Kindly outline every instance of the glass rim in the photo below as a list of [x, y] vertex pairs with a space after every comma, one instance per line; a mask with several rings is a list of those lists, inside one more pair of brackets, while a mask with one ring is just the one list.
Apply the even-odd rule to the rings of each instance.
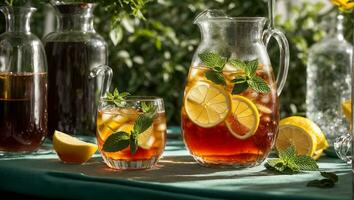
[[[192, 65], [189, 67], [202, 70], [206, 70], [210, 69], [210, 68], [206, 66], [196, 65]], [[235, 70], [227, 70], [223, 69], [222, 72], [229, 73], [234, 73], [238, 71], [235, 67]], [[266, 64], [265, 66], [267, 66]]]
[[238, 17], [222, 16], [218, 16], [220, 17], [215, 17], [203, 19], [197, 19], [193, 22], [196, 24], [201, 23], [199, 22], [212, 21], [220, 21], [237, 22], [256, 22], [265, 21], [268, 19], [265, 17]]
[[[129, 96], [125, 97], [125, 102], [135, 102], [139, 101], [146, 102], [154, 102], [158, 101], [163, 102], [163, 98], [162, 97], [154, 96], [148, 96], [132, 95], [134, 96]], [[100, 100], [100, 102], [113, 102], [113, 100], [110, 100], [106, 97], [101, 97]]]
[[27, 5], [23, 6], [13, 6], [7, 5], [4, 5], [0, 6], [1, 9], [8, 8], [15, 10], [26, 10], [33, 11], [37, 11], [37, 8], [32, 6]]
[[49, 3], [54, 6], [61, 5], [84, 5], [82, 4], [87, 5], [94, 6], [98, 4], [96, 3], [91, 2], [77, 1], [67, 1], [67, 2], [60, 0], [51, 0]]

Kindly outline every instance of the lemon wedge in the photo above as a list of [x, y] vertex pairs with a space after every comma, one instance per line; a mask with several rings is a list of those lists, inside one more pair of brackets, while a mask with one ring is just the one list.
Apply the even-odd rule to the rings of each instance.
[[98, 148], [96, 144], [88, 143], [80, 140], [76, 138], [64, 133], [59, 131], [55, 131], [53, 137], [53, 146], [61, 161], [68, 163], [83, 163], [89, 160], [92, 156], [97, 150]]
[[202, 81], [198, 81], [188, 90], [185, 96], [184, 101], [185, 109], [187, 114], [191, 121], [192, 121], [199, 126], [205, 128], [209, 128], [214, 126], [224, 121], [228, 114], [230, 110], [231, 106], [230, 96], [223, 88], [208, 82]]
[[294, 146], [296, 150], [299, 155], [307, 155], [312, 157], [318, 159], [322, 153], [322, 151], [328, 147], [328, 143], [323, 133], [319, 127], [315, 123], [308, 119], [303, 117], [297, 116], [293, 116], [281, 120], [279, 126], [279, 131], [275, 146], [278, 151], [284, 150], [290, 146]]
[[[144, 149], [150, 149], [154, 143], [156, 139], [155, 138], [153, 135], [153, 129], [151, 125], [147, 130], [142, 133], [139, 134], [137, 139], [138, 141], [138, 146]], [[132, 124], [125, 124], [119, 128], [118, 131], [123, 131], [130, 134], [133, 129], [134, 125]]]
[[246, 139], [254, 135], [259, 125], [260, 118], [258, 110], [256, 106], [253, 102], [246, 98], [242, 96], [238, 95], [233, 95], [232, 98], [232, 115], [226, 119], [226, 124], [229, 130], [236, 138], [241, 139]]

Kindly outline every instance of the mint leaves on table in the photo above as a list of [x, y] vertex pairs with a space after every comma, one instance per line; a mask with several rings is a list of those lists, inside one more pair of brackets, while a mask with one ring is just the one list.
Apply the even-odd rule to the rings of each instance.
[[143, 113], [138, 116], [134, 124], [132, 131], [129, 133], [122, 131], [121, 131], [114, 133], [107, 138], [103, 146], [103, 151], [110, 152], [115, 152], [120, 151], [130, 146], [130, 150], [131, 154], [135, 154], [138, 148], [138, 135], [146, 131], [152, 124], [157, 112], [157, 107], [154, 105], [148, 105], [142, 101], [141, 106]]
[[120, 93], [117, 88], [116, 88], [113, 93], [106, 92], [108, 93], [106, 95], [108, 100], [113, 101], [113, 102], [115, 105], [121, 107], [119, 106], [124, 106], [125, 104], [125, 98], [130, 95], [128, 92], [124, 92]]
[[308, 181], [307, 187], [313, 187], [326, 188], [330, 188], [334, 187], [335, 183], [339, 182], [338, 181], [338, 177], [335, 173], [329, 172], [320, 172], [323, 178], [325, 179], [317, 180], [313, 180], [309, 182]]
[[286, 173], [290, 174], [297, 173], [303, 171], [317, 171], [319, 168], [316, 162], [312, 157], [303, 155], [297, 155], [296, 151], [294, 146], [290, 146], [290, 147], [283, 151], [279, 151], [278, 156], [279, 154], [279, 158], [274, 159], [270, 159], [265, 163], [265, 167], [268, 169], [276, 171], [282, 173]]
[[[315, 160], [311, 157], [302, 155], [298, 156], [294, 146], [290, 146], [290, 147], [283, 151], [278, 151], [279, 158], [273, 159], [269, 159], [265, 164], [265, 168], [278, 172], [288, 174], [293, 174], [298, 173], [302, 171], [318, 171], [319, 168]], [[317, 180], [313, 180], [307, 183], [307, 187], [332, 188], [338, 181], [338, 177], [335, 173], [329, 172], [319, 172], [325, 179]]]
[[225, 86], [226, 84], [225, 78], [222, 72], [226, 64], [228, 64], [236, 68], [240, 69], [244, 71], [244, 75], [236, 77], [230, 82], [234, 84], [232, 94], [238, 94], [243, 92], [250, 87], [257, 92], [266, 93], [270, 92], [270, 89], [267, 83], [260, 77], [256, 75], [256, 71], [258, 67], [258, 60], [244, 61], [237, 59], [228, 59], [219, 55], [215, 53], [209, 52], [204, 52], [200, 54], [199, 53], [199, 57], [205, 66], [206, 65], [209, 69], [205, 73], [206, 78], [216, 84], [223, 85]]

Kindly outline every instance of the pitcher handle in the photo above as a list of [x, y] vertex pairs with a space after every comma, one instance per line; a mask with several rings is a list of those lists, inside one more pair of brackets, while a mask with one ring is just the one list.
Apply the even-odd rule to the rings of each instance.
[[113, 71], [109, 66], [105, 65], [100, 65], [90, 70], [89, 79], [93, 79], [98, 77], [102, 77], [102, 82], [100, 90], [100, 97], [103, 97], [109, 90], [111, 83], [113, 75]]
[[265, 30], [263, 34], [263, 41], [266, 47], [268, 47], [269, 41], [273, 36], [276, 40], [278, 44], [280, 51], [279, 65], [279, 69], [276, 80], [278, 86], [277, 93], [279, 97], [284, 87], [288, 73], [289, 65], [289, 60], [290, 56], [289, 47], [288, 41], [285, 35], [279, 30], [270, 28], [270, 29]]

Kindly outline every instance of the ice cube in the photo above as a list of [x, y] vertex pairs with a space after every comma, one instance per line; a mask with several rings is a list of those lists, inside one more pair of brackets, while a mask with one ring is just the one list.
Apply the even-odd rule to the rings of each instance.
[[159, 131], [161, 131], [161, 132], [166, 130], [166, 124], [164, 123], [162, 123], [158, 125], [156, 129]]
[[260, 112], [267, 114], [271, 114], [272, 112], [273, 111], [269, 108], [261, 104], [256, 104], [256, 106]]
[[266, 95], [262, 97], [260, 101], [265, 104], [268, 104], [270, 101], [270, 96], [268, 95]]

